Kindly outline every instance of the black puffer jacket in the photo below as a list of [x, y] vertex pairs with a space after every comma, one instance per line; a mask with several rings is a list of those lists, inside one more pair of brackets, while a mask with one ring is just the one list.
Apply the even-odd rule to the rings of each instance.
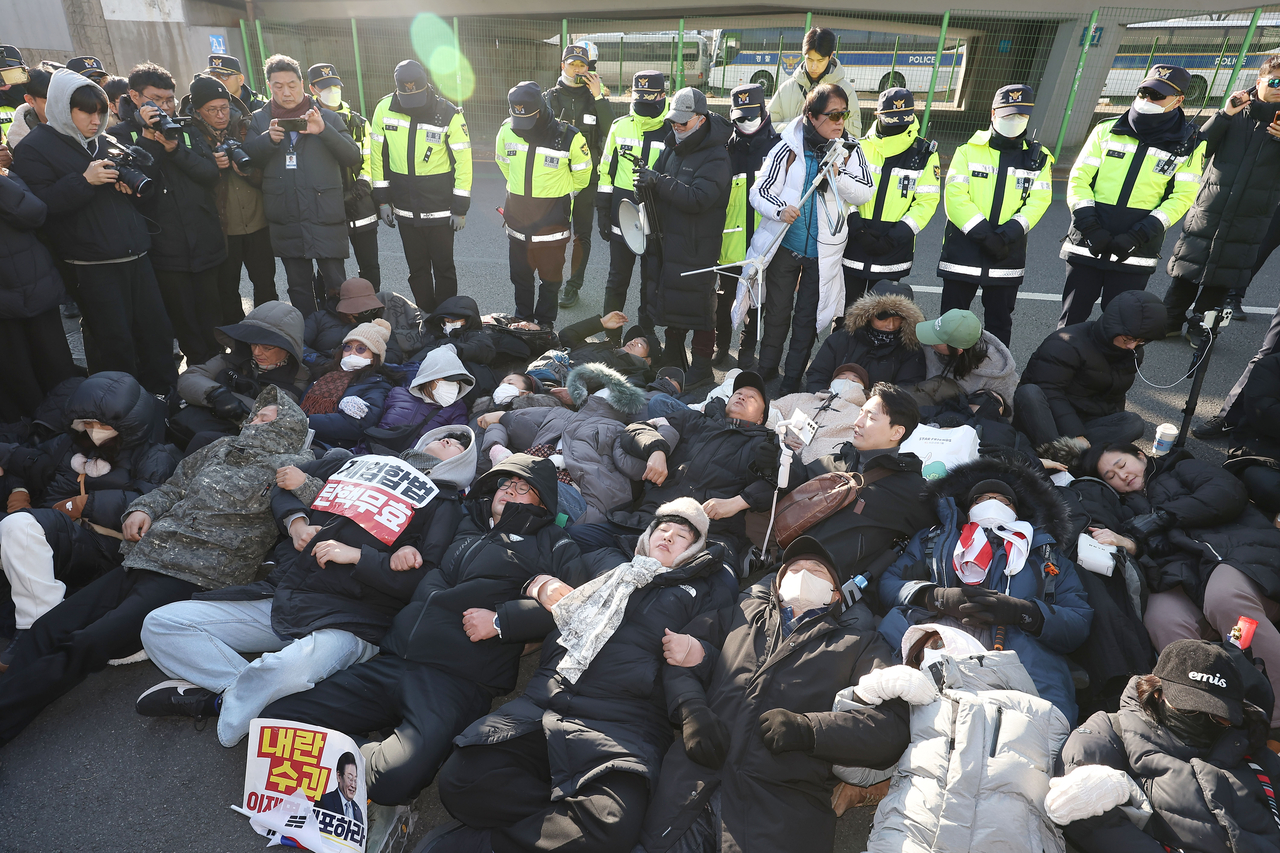
[[[667, 454], [668, 475], [660, 487], [645, 481], [643, 495], [630, 505], [612, 510], [610, 520], [639, 532], [648, 525], [658, 507], [679, 497], [691, 497], [701, 503], [712, 498], [743, 497], [751, 511], [768, 512], [772, 504], [774, 485], [770, 482], [777, 470], [768, 472], [768, 479], [761, 477], [753, 464], [761, 444], [776, 443], [773, 431], [764, 426], [726, 417], [724, 400], [707, 402], [705, 414], [689, 408], [665, 416], [679, 435], [679, 442], [673, 450], [655, 427], [646, 422], [631, 424], [620, 435], [621, 448], [627, 455], [646, 461], [653, 452], [660, 450]], [[744, 513], [712, 521], [709, 530], [745, 541]], [[798, 454], [794, 457], [789, 482], [792, 487], [805, 480]]]
[[33, 318], [57, 306], [64, 293], [63, 284], [48, 250], [36, 237], [35, 230], [44, 224], [48, 207], [29, 190], [17, 173], [0, 176], [0, 319], [11, 320]]
[[662, 239], [649, 241], [650, 271], [657, 279], [646, 282], [651, 313], [655, 324], [683, 329], [708, 330], [715, 328], [715, 271], [684, 277], [686, 271], [712, 266], [718, 263], [732, 182], [732, 170], [729, 155], [724, 146], [732, 132], [728, 121], [713, 113], [695, 132], [678, 144], [673, 133], [669, 133], [653, 169], [660, 174], [652, 190], [657, 200], [656, 213]]
[[1240, 424], [1231, 432], [1231, 456], [1256, 456], [1280, 461], [1280, 353], [1274, 353], [1259, 360], [1254, 366], [1240, 398], [1244, 406], [1244, 416]]
[[[454, 741], [461, 746], [502, 742], [538, 730], [546, 731], [553, 789], [565, 796], [573, 796], [580, 787], [603, 773], [621, 770], [641, 774], [655, 787], [662, 758], [673, 739], [663, 684], [664, 664], [662, 644], [665, 629], [680, 631], [697, 616], [733, 604], [724, 585], [711, 579], [723, 569], [719, 560], [704, 550], [631, 594], [621, 623], [575, 684], [559, 676], [555, 669], [566, 653], [555, 630], [543, 642], [541, 662], [522, 696], [475, 723]], [[632, 559], [620, 549], [606, 548], [586, 555], [596, 577]]]
[[[335, 350], [342, 345], [347, 334], [356, 328], [357, 323], [349, 321], [333, 308], [334, 303], [331, 299], [329, 304], [306, 317], [304, 329], [304, 360], [312, 372], [312, 377], [317, 378], [325, 372], [334, 356]], [[393, 333], [388, 342], [384, 364], [403, 364], [404, 358]]]
[[1229, 728], [1209, 750], [1190, 747], [1175, 738], [1167, 728], [1155, 724], [1138, 704], [1135, 682], [1129, 682], [1118, 715], [1096, 713], [1070, 735], [1063, 748], [1062, 757], [1065, 773], [1083, 765], [1103, 765], [1125, 771], [1148, 794], [1154, 813], [1141, 829], [1130, 816], [1117, 807], [1102, 815], [1073, 822], [1063, 829], [1068, 840], [1083, 853], [1161, 853], [1170, 849], [1219, 853], [1271, 853], [1280, 848], [1280, 828], [1262, 783], [1250, 762], [1260, 765], [1261, 773], [1274, 780], [1280, 772], [1280, 759], [1266, 747], [1251, 751], [1243, 729]]
[[161, 142], [143, 137], [135, 116], [137, 109], [131, 100], [124, 97], [121, 101], [121, 122], [108, 130], [109, 134], [120, 142], [140, 147], [151, 155], [153, 163], [140, 169], [157, 184], [143, 210], [160, 226], [150, 253], [152, 266], [157, 270], [199, 272], [218, 266], [226, 258], [227, 248], [218, 213], [215, 194], [220, 180], [220, 173], [211, 150], [202, 133], [192, 125], [179, 136], [177, 148], [170, 154]]
[[1186, 216], [1182, 231], [1168, 265], [1168, 273], [1200, 285], [1242, 289], [1248, 286], [1258, 251], [1280, 201], [1280, 142], [1265, 130], [1275, 116], [1280, 104], [1260, 102], [1255, 88], [1248, 91], [1255, 100], [1233, 117], [1217, 111], [1201, 128], [1201, 138], [1207, 142], [1207, 160], [1197, 200]]
[[[555, 467], [550, 461], [518, 453], [493, 468], [477, 481], [464, 509], [464, 516], [438, 569], [429, 572], [417, 588], [409, 604], [398, 614], [383, 641], [383, 651], [414, 661], [423, 662], [475, 682], [497, 696], [511, 691], [516, 685], [522, 646], [495, 637], [472, 644], [462, 628], [462, 613], [470, 607], [496, 611], [506, 636], [533, 636], [522, 616], [519, 599], [528, 583], [539, 574], [550, 574], [575, 587], [589, 579], [576, 542], [554, 523], [558, 506]], [[545, 502], [545, 508], [507, 503], [498, 522], [490, 528], [490, 507], [498, 479], [506, 475], [518, 475], [533, 485]], [[537, 622], [544, 634], [554, 626], [549, 614]]]
[[[81, 518], [102, 526], [119, 531], [125, 510], [133, 500], [163, 484], [175, 471], [180, 455], [174, 447], [158, 443], [153, 439], [162, 404], [144, 390], [132, 376], [118, 371], [103, 371], [83, 380], [66, 403], [65, 432], [34, 448], [0, 444], [0, 467], [6, 471], [11, 486], [29, 489], [34, 507], [49, 507], [81, 494], [80, 473], [73, 468], [73, 458], [82, 453], [88, 460], [103, 459], [110, 463], [110, 471], [98, 477], [85, 476], [83, 485], [88, 497]], [[119, 435], [96, 447], [85, 432], [72, 426], [76, 420], [95, 420], [113, 427]]]
[[[706, 658], [695, 668], [666, 667], [665, 689], [672, 720], [681, 720], [680, 704], [701, 698], [729, 730], [730, 744], [724, 766], [716, 772], [689, 759], [679, 739], [666, 753], [658, 786], [651, 799], [640, 843], [648, 853], [665, 853], [683, 836], [713, 793], [719, 790], [722, 828], [721, 853], [756, 851], [831, 851], [836, 819], [829, 798], [836, 781], [832, 764], [882, 768], [894, 765], [909, 742], [908, 706], [898, 698], [866, 710], [832, 712], [835, 694], [874, 669], [893, 664], [893, 650], [875, 631], [873, 617], [861, 603], [844, 610], [840, 600], [831, 609], [800, 623], [789, 638], [783, 639], [775, 576], [766, 578], [745, 592], [737, 604], [697, 618], [686, 630], [702, 642]], [[761, 735], [760, 715], [777, 707], [805, 715], [815, 730], [814, 750], [770, 753]]]
[[619, 372], [633, 384], [643, 388], [653, 372], [649, 362], [613, 345], [610, 341], [590, 342], [586, 339], [604, 331], [599, 314], [561, 329], [558, 334], [560, 343], [569, 349], [569, 360], [572, 367], [595, 363], [602, 364]]
[[1084, 422], [1125, 410], [1125, 395], [1132, 385], [1143, 358], [1143, 347], [1131, 351], [1112, 345], [1114, 337], [1127, 335], [1149, 341], [1162, 338], [1166, 324], [1166, 312], [1159, 298], [1145, 291], [1127, 291], [1114, 298], [1099, 319], [1062, 328], [1050, 334], [1035, 351], [1023, 371], [1020, 385], [1037, 385], [1044, 391], [1056, 422], [1064, 435], [1077, 436], [1084, 433]]
[[[923, 312], [911, 299], [895, 294], [870, 294], [857, 300], [846, 312], [844, 326], [827, 337], [805, 374], [806, 390], [811, 393], [829, 388], [836, 368], [846, 363], [856, 363], [866, 368], [872, 384], [882, 381], [898, 385], [909, 385], [923, 381], [927, 372], [925, 357], [915, 332], [916, 324], [924, 320]], [[871, 322], [877, 314], [888, 310], [904, 319], [899, 332], [891, 342], [878, 343], [870, 336]]]
[[1133, 516], [1162, 510], [1172, 514], [1177, 521], [1172, 529], [1149, 539], [1143, 556], [1151, 591], [1162, 592], [1181, 586], [1189, 598], [1199, 606], [1203, 606], [1205, 585], [1217, 565], [1227, 563], [1254, 580], [1267, 598], [1280, 599], [1280, 531], [1250, 501], [1242, 481], [1218, 466], [1192, 457], [1189, 451], [1180, 450], [1159, 458], [1148, 458], [1142, 491], [1120, 494], [1121, 502]]
[[[423, 324], [424, 335], [427, 342], [424, 347], [411, 357], [411, 361], [421, 362], [429, 352], [445, 344], [454, 344], [459, 359], [465, 363], [490, 364], [496, 356], [496, 349], [490, 332], [484, 328], [478, 304], [472, 297], [459, 295], [445, 299], [426, 319]], [[446, 334], [443, 325], [446, 320], [465, 319], [465, 325]]]

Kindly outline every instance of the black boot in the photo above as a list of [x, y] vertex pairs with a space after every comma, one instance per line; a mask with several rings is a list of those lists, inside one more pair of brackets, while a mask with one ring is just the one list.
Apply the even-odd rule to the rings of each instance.
[[686, 373], [684, 389], [687, 391], [702, 384], [714, 381], [713, 359], [708, 357], [695, 355], [692, 359], [691, 369]]
[[689, 367], [685, 346], [686, 332], [682, 330], [675, 330], [668, 328], [665, 334], [665, 342], [661, 359], [661, 366], [665, 367], [669, 366], [678, 367], [688, 373]]
[[1232, 319], [1237, 322], [1244, 322], [1248, 319], [1247, 315], [1242, 306], [1242, 300], [1243, 294], [1236, 290], [1228, 290], [1224, 299], [1223, 308], [1232, 310]]
[[722, 367], [728, 362], [730, 355], [727, 346], [718, 346], [715, 351], [715, 356], [711, 359], [711, 363], [716, 367]]
[[572, 308], [579, 302], [579, 291], [580, 287], [570, 283], [566, 285], [558, 304], [560, 308]]

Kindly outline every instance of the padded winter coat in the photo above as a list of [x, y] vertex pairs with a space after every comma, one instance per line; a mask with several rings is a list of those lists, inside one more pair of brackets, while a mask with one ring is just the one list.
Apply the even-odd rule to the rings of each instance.
[[341, 398], [356, 397], [368, 404], [363, 416], [356, 418], [339, 409], [329, 413], [308, 415], [309, 427], [315, 430], [314, 441], [330, 447], [354, 447], [362, 438], [364, 431], [378, 423], [382, 415], [387, 397], [392, 387], [391, 382], [379, 372], [375, 371], [367, 375], [357, 383], [350, 384], [343, 393]]
[[230, 388], [250, 408], [261, 390], [268, 385], [277, 386], [296, 401], [300, 400], [308, 384], [308, 370], [302, 361], [303, 345], [303, 325], [300, 312], [287, 303], [272, 300], [256, 307], [240, 322], [261, 329], [265, 337], [275, 340], [275, 345], [287, 351], [291, 357], [285, 365], [268, 371], [261, 371], [252, 357], [250, 345], [231, 338], [219, 329], [214, 330], [215, 339], [229, 351], [202, 364], [191, 366], [179, 376], [176, 387], [179, 395], [190, 405], [209, 407], [208, 395], [220, 387]]
[[[858, 299], [846, 312], [844, 327], [827, 337], [805, 374], [805, 389], [811, 393], [829, 388], [836, 368], [847, 363], [856, 363], [867, 369], [871, 384], [883, 381], [898, 385], [910, 385], [926, 379], [926, 360], [915, 331], [916, 324], [924, 320], [923, 312], [911, 299], [894, 294], [869, 294]], [[867, 331], [873, 318], [882, 311], [890, 311], [904, 318], [898, 336], [892, 343], [880, 344], [872, 340]]]
[[1005, 403], [1008, 412], [1012, 412], [1014, 395], [1018, 386], [1019, 376], [1016, 363], [1009, 349], [996, 337], [984, 329], [980, 338], [987, 349], [987, 357], [969, 374], [963, 378], [956, 378], [944, 366], [943, 358], [930, 346], [922, 347], [926, 368], [926, 378], [943, 377], [952, 378], [968, 395], [984, 389], [997, 393]]
[[48, 210], [46, 204], [34, 195], [16, 172], [11, 172], [6, 176], [0, 176], [0, 320], [18, 320], [36, 317], [57, 306], [64, 294], [63, 284], [49, 251], [36, 235], [36, 230], [44, 224]]

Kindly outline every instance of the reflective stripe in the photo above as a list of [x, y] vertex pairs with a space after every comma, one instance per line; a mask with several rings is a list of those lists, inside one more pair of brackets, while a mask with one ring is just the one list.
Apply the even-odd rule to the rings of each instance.
[[1067, 259], [1069, 255], [1077, 255], [1124, 265], [1147, 268], [1157, 267], [1158, 259], [1135, 256], [1131, 256], [1123, 261], [1119, 261], [1115, 255], [1109, 254], [1104, 258], [1098, 258], [1086, 248], [1064, 241], [1060, 254], [1060, 258]]
[[946, 180], [946, 184], [959, 183], [967, 184], [970, 183], [969, 177], [964, 175], [949, 175]]
[[1023, 229], [1024, 235], [1028, 234], [1031, 229], [1031, 226], [1028, 220], [1020, 213], [1016, 213], [1011, 217], [1011, 221], [1015, 221], [1019, 223]]
[[512, 143], [508, 142], [504, 143], [504, 147], [509, 147], [517, 151], [528, 151], [530, 147], [526, 144], [522, 143]]
[[1178, 172], [1175, 176], [1175, 181], [1184, 181], [1193, 182], [1197, 184], [1201, 183], [1201, 176], [1193, 173], [1183, 172]]
[[454, 187], [453, 194], [457, 196], [464, 197], [471, 197], [471, 191], [469, 190]]
[[393, 207], [393, 211], [399, 216], [411, 219], [432, 219], [445, 218], [451, 216], [451, 212], [447, 211], [439, 212], [423, 213], [416, 216], [412, 212]]
[[1051, 182], [1045, 181], [1034, 181], [1031, 186], [1031, 190], [1051, 190]]
[[744, 232], [745, 228], [740, 226], [741, 227], [730, 228], [724, 229], [723, 233], [728, 234], [740, 232]]
[[1136, 153], [1137, 149], [1137, 144], [1129, 144], [1112, 141], [1107, 142], [1107, 149], [1127, 153]]
[[938, 269], [941, 272], [952, 272], [965, 275], [976, 276], [980, 276], [982, 272], [981, 268], [977, 267], [947, 263], [948, 262], [939, 262]]
[[617, 234], [621, 236], [622, 232], [618, 226], [611, 226], [611, 233]]
[[916, 236], [918, 235], [921, 229], [912, 217], [908, 216], [904, 216], [900, 221], [908, 225]]
[[880, 166], [872, 163], [868, 163], [867, 166], [868, 171], [873, 174], [880, 174], [882, 170]]
[[737, 173], [732, 176], [732, 180], [745, 179], [748, 173], [743, 172], [741, 173]]
[[986, 218], [980, 214], [974, 216], [961, 227], [962, 232], [966, 234]]
[[847, 267], [858, 270], [864, 270], [864, 263], [846, 258], [842, 260], [842, 264]]
[[376, 222], [379, 218], [377, 214], [362, 219], [353, 221], [350, 223], [350, 227], [358, 227]]
[[980, 163], [970, 163], [969, 167], [972, 172], [980, 172], [986, 174], [993, 174], [996, 170], [996, 166]]
[[372, 141], [380, 143], [385, 141], [385, 136], [374, 133], [370, 134]]
[[1152, 211], [1150, 215], [1151, 215], [1160, 220], [1166, 230], [1171, 227], [1172, 222], [1169, 218], [1163, 211], [1157, 209]]
[[1084, 156], [1077, 162], [1094, 167], [1100, 167], [1102, 163], [1101, 159], [1092, 157]]
[[537, 242], [547, 242], [556, 241], [569, 238], [571, 234], [569, 230], [546, 235], [527, 236], [505, 225], [504, 226], [505, 231], [512, 237], [522, 241]]
[[410, 124], [407, 119], [399, 119], [384, 115], [382, 120], [383, 126], [391, 125], [408, 128]]
[[[424, 124], [416, 124], [416, 129], [423, 130], [430, 132], [443, 134], [447, 131], [446, 127]], [[409, 126], [406, 121], [403, 126]]]
[[1019, 178], [1027, 178], [1034, 179], [1038, 177], [1040, 173], [1034, 170], [1026, 170], [1011, 168], [1008, 171], [1012, 177]]
[[[567, 158], [570, 156], [570, 152], [566, 150], [564, 151], [546, 148], [539, 146], [535, 150], [535, 154], [542, 154], [540, 155], [562, 158]], [[523, 150], [527, 150], [527, 147]]]
[[884, 273], [899, 272], [909, 270], [912, 266], [912, 261], [892, 265], [882, 265], [872, 264], [868, 271], [872, 273]]
[[1011, 278], [1024, 276], [1026, 268], [1013, 270], [1007, 269], [993, 269], [988, 269], [988, 276], [992, 278]]
[[917, 185], [913, 191], [917, 194], [937, 194], [940, 192], [940, 188], [936, 185]]
[[586, 162], [570, 166], [571, 171], [579, 171], [592, 168], [590, 162]]
[[1095, 199], [1082, 199], [1074, 204], [1071, 208], [1072, 211], [1087, 207], [1096, 207]]
[[470, 142], [450, 144], [450, 149], [457, 151], [462, 150], [466, 150], [471, 148]]
[[640, 147], [643, 141], [637, 138], [625, 137], [615, 137], [615, 141], [616, 147]]
[[374, 188], [385, 188], [389, 187], [390, 183], [389, 181], [376, 181], [372, 184]]
[[598, 187], [598, 192], [605, 193], [612, 193], [614, 190], [614, 186], [611, 184], [603, 184]]

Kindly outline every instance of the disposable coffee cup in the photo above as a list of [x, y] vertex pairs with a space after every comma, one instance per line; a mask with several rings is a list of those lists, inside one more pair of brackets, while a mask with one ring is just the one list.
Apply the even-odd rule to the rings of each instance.
[[1157, 456], [1161, 456], [1170, 452], [1177, 437], [1178, 429], [1175, 425], [1168, 423], [1163, 423], [1157, 427], [1155, 438], [1152, 449], [1152, 455]]

